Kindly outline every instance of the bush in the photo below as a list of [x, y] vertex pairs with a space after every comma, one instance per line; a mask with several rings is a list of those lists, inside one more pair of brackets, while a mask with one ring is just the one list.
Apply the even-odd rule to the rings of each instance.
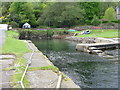
[[11, 24], [10, 25], [14, 28], [18, 28], [19, 26], [19, 24], [13, 21], [9, 23]]
[[37, 28], [50, 28], [47, 26], [39, 25]]
[[20, 35], [20, 39], [31, 39], [33, 37], [52, 37], [53, 33], [54, 35], [53, 31], [49, 30], [46, 31], [42, 30], [35, 30], [25, 29], [23, 30], [18, 30], [18, 31]]
[[58, 30], [54, 31], [55, 34], [60, 35], [64, 35], [69, 33], [69, 32], [64, 30], [62, 31], [56, 31]]
[[102, 21], [102, 23], [108, 23], [108, 21]]
[[120, 20], [113, 20], [115, 21], [111, 21], [114, 23], [120, 23]]
[[91, 22], [91, 23], [96, 26], [100, 24], [98, 23], [100, 23], [98, 18], [95, 14]]
[[109, 7], [111, 8], [108, 8], [105, 12], [104, 18], [110, 22], [111, 21], [115, 20], [116, 18], [116, 13], [113, 7]]
[[52, 37], [54, 33], [53, 30], [47, 30], [47, 37]]

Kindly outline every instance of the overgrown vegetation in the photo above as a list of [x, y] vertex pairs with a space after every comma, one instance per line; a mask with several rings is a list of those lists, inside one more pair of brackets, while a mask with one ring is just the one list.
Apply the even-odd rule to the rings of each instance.
[[[3, 15], [0, 19], [1, 21], [2, 19], [2, 23], [6, 23], [12, 25], [12, 27], [22, 27], [23, 24], [27, 22], [31, 24], [33, 28], [38, 27], [69, 27], [79, 25], [96, 25], [96, 21], [98, 26], [100, 23], [97, 21], [101, 19], [106, 19], [106, 24], [107, 22], [108, 21], [113, 22], [110, 20], [113, 20], [111, 16], [115, 16], [115, 9], [118, 4], [119, 6], [119, 2], [73, 2], [75, 3], [67, 2], [31, 2], [4, 2], [3, 1], [2, 6], [0, 9], [2, 9], [2, 15]], [[117, 23], [118, 20], [117, 21], [115, 18], [114, 23]], [[105, 14], [105, 18], [104, 16]]]
[[49, 38], [47, 37], [52, 38], [52, 36], [57, 34], [58, 35], [62, 35], [70, 33], [66, 30], [60, 29], [57, 30], [57, 29], [43, 30], [32, 30], [24, 29], [20, 29], [22, 30], [18, 30], [18, 31], [20, 35], [20, 39], [29, 39], [37, 37], [38, 38]]
[[108, 21], [110, 22], [115, 20], [116, 18], [116, 13], [113, 7], [109, 7], [111, 8], [108, 8], [105, 12], [104, 18]]
[[[30, 50], [26, 44], [26, 43], [22, 41], [17, 39], [19, 36], [19, 34], [15, 31], [7, 31], [6, 34], [7, 34], [5, 43], [4, 44], [2, 48], [1, 50], [0, 48], [0, 50], [2, 53], [3, 54], [12, 54], [16, 55], [16, 60], [14, 62], [14, 66], [18, 64], [19, 65], [21, 66], [15, 67], [11, 67], [12, 70], [13, 68], [17, 71], [15, 72], [13, 76], [11, 76], [11, 80], [10, 81], [14, 83], [11, 83], [11, 86], [14, 86], [14, 88], [21, 88], [20, 84], [16, 83], [16, 82], [20, 81], [21, 78], [26, 64], [26, 61], [23, 57], [24, 53], [30, 52]], [[29, 87], [30, 85], [29, 81], [25, 78], [27, 77], [25, 77], [23, 83], [24, 81], [25, 87]], [[15, 73], [19, 73], [17, 74], [15, 74]], [[5, 69], [8, 70], [10, 69]]]

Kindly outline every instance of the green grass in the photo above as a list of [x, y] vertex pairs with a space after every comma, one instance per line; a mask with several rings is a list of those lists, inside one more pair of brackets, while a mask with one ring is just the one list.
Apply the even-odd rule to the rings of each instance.
[[1, 50], [2, 50], [2, 53], [8, 54], [6, 53], [10, 54], [8, 53], [15, 54], [17, 56], [22, 56], [24, 53], [29, 52], [30, 52], [29, 48], [28, 47], [25, 42], [24, 42], [21, 40], [16, 39], [15, 36], [16, 38], [19, 34], [17, 32], [13, 31], [7, 31], [7, 33], [6, 31], [7, 35], [5, 43], [2, 48], [2, 49], [0, 49]]
[[60, 70], [58, 68], [53, 65], [49, 65], [51, 66], [38, 67], [29, 67], [28, 70], [29, 71], [42, 70], [53, 70], [54, 72], [58, 72]]
[[[101, 30], [97, 29], [95, 30], [90, 30], [91, 33], [89, 34], [78, 35], [75, 37], [97, 37], [110, 38], [120, 37], [120, 35], [119, 37], [120, 32], [117, 32], [120, 30], [107, 29], [103, 29]], [[75, 33], [79, 33], [83, 31], [75, 31], [77, 32], [72, 32]]]
[[[12, 68], [16, 69], [16, 72], [19, 72], [19, 70], [23, 72], [22, 73], [16, 74], [15, 73], [12, 77], [11, 75], [11, 80], [9, 81], [14, 82], [20, 81], [21, 78], [24, 70], [25, 69], [21, 67], [25, 67], [26, 63], [26, 61], [23, 57], [24, 53], [30, 52], [30, 50], [24, 41], [20, 40], [17, 39], [17, 38], [19, 35], [20, 34], [15, 31], [6, 31], [6, 40], [3, 46], [0, 50], [2, 53], [3, 54], [12, 54], [16, 55], [16, 61], [15, 59], [14, 64], [18, 64], [19, 62], [19, 65], [23, 65], [24, 66], [16, 67], [17, 68], [13, 67]], [[30, 85], [29, 81], [26, 79], [26, 75], [23, 81], [25, 86], [25, 87], [29, 87]], [[20, 84], [12, 83], [11, 86], [17, 86], [14, 88], [21, 88]], [[9, 68], [5, 69], [8, 70], [11, 68], [11, 67]]]

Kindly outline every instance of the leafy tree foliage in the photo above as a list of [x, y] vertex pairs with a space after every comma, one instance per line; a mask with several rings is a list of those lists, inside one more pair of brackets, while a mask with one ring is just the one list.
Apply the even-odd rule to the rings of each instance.
[[99, 25], [99, 21], [100, 22], [98, 17], [95, 15], [94, 16], [91, 22], [91, 23], [96, 26]]
[[9, 11], [8, 11], [10, 7], [11, 3], [12, 2], [2, 2], [2, 14], [3, 16], [7, 16], [9, 13]]
[[10, 13], [10, 16], [9, 17], [11, 21], [14, 21], [20, 25], [21, 28], [22, 26], [25, 22], [26, 22], [30, 23], [34, 28], [36, 25], [36, 21], [34, 13], [34, 9], [31, 3], [29, 2], [26, 3], [22, 2], [15, 2], [13, 3], [12, 3], [9, 9]]
[[116, 13], [113, 7], [109, 7], [111, 8], [108, 8], [105, 12], [104, 18], [109, 21], [112, 21], [116, 19]]
[[99, 25], [99, 19], [102, 19], [104, 16], [108, 21], [112, 21], [115, 20], [116, 17], [115, 10], [114, 10], [116, 6], [120, 4], [120, 1], [119, 3], [115, 2], [77, 2], [73, 3], [59, 2], [38, 2], [4, 2], [3, 4], [2, 2], [2, 7], [0, 7], [0, 10], [2, 10], [2, 16], [0, 16], [0, 18], [3, 17], [5, 18], [1, 19], [0, 20], [2, 20], [2, 23], [6, 23], [10, 24], [15, 27], [22, 27], [22, 25], [26, 22], [30, 23], [33, 26], [31, 27], [35, 27], [39, 26], [42, 27], [46, 26], [57, 27], [68, 27], [72, 26], [88, 24], [87, 25], [91, 24], [94, 25]]
[[99, 16], [100, 16], [100, 3], [98, 2], [80, 2], [80, 8], [81, 8], [85, 10], [85, 15], [83, 16], [85, 16], [84, 20], [86, 24], [91, 24], [91, 20], [92, 20], [94, 15]]
[[82, 22], [82, 18], [83, 18], [84, 11], [80, 9], [78, 4], [76, 3], [64, 3], [56, 2], [58, 3], [53, 3], [48, 6], [43, 12], [42, 16], [39, 18], [38, 23], [41, 24], [42, 24], [55, 27], [67, 27], [79, 24]]
[[115, 2], [99, 2], [100, 6], [100, 15], [103, 16], [104, 16], [104, 14], [107, 8], [108, 9], [110, 7], [114, 7], [114, 8], [119, 4]]
[[47, 6], [48, 3], [43, 2], [43, 3], [38, 2], [40, 3], [36, 2], [34, 2], [33, 5], [34, 9], [34, 13], [37, 20], [41, 15], [42, 14], [42, 10], [44, 10]]

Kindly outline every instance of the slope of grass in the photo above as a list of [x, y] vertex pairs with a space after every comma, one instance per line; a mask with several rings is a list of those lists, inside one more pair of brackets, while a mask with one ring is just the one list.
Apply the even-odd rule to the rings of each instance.
[[[119, 37], [120, 31], [119, 30], [107, 29], [100, 29], [102, 30], [97, 29], [95, 30], [90, 30], [91, 33], [89, 34], [78, 35], [75, 37], [98, 37], [111, 38], [120, 37], [120, 35]], [[80, 33], [82, 31], [75, 31], [77, 32], [73, 32], [76, 33]]]
[[13, 31], [8, 31], [6, 32], [7, 36], [6, 34], [6, 39], [5, 43], [2, 48], [1, 51], [2, 49], [2, 53], [8, 54], [6, 53], [10, 54], [8, 53], [14, 54], [20, 56], [21, 56], [25, 53], [30, 51], [28, 47], [24, 41], [16, 39], [17, 36], [18, 38], [19, 34], [17, 32]]
[[[14, 67], [12, 68], [16, 69], [16, 73], [17, 73], [19, 74], [13, 74], [15, 75], [11, 76], [11, 80], [9, 81], [13, 82], [17, 82], [20, 81], [21, 78], [26, 64], [26, 61], [23, 57], [24, 53], [30, 52], [30, 50], [24, 41], [16, 39], [19, 37], [19, 33], [18, 33], [15, 31], [6, 31], [6, 40], [3, 46], [0, 50], [1, 52], [2, 50], [2, 54], [12, 54], [16, 55], [16, 60], [14, 61], [14, 65], [20, 63], [18, 64], [22, 66], [18, 67]], [[25, 77], [23, 83], [24, 81], [25, 87], [29, 87], [30, 85], [29, 81], [25, 78], [27, 77]], [[15, 88], [21, 88], [20, 84], [16, 83], [12, 83], [11, 86], [15, 86]], [[22, 73], [19, 73], [20, 71]]]

